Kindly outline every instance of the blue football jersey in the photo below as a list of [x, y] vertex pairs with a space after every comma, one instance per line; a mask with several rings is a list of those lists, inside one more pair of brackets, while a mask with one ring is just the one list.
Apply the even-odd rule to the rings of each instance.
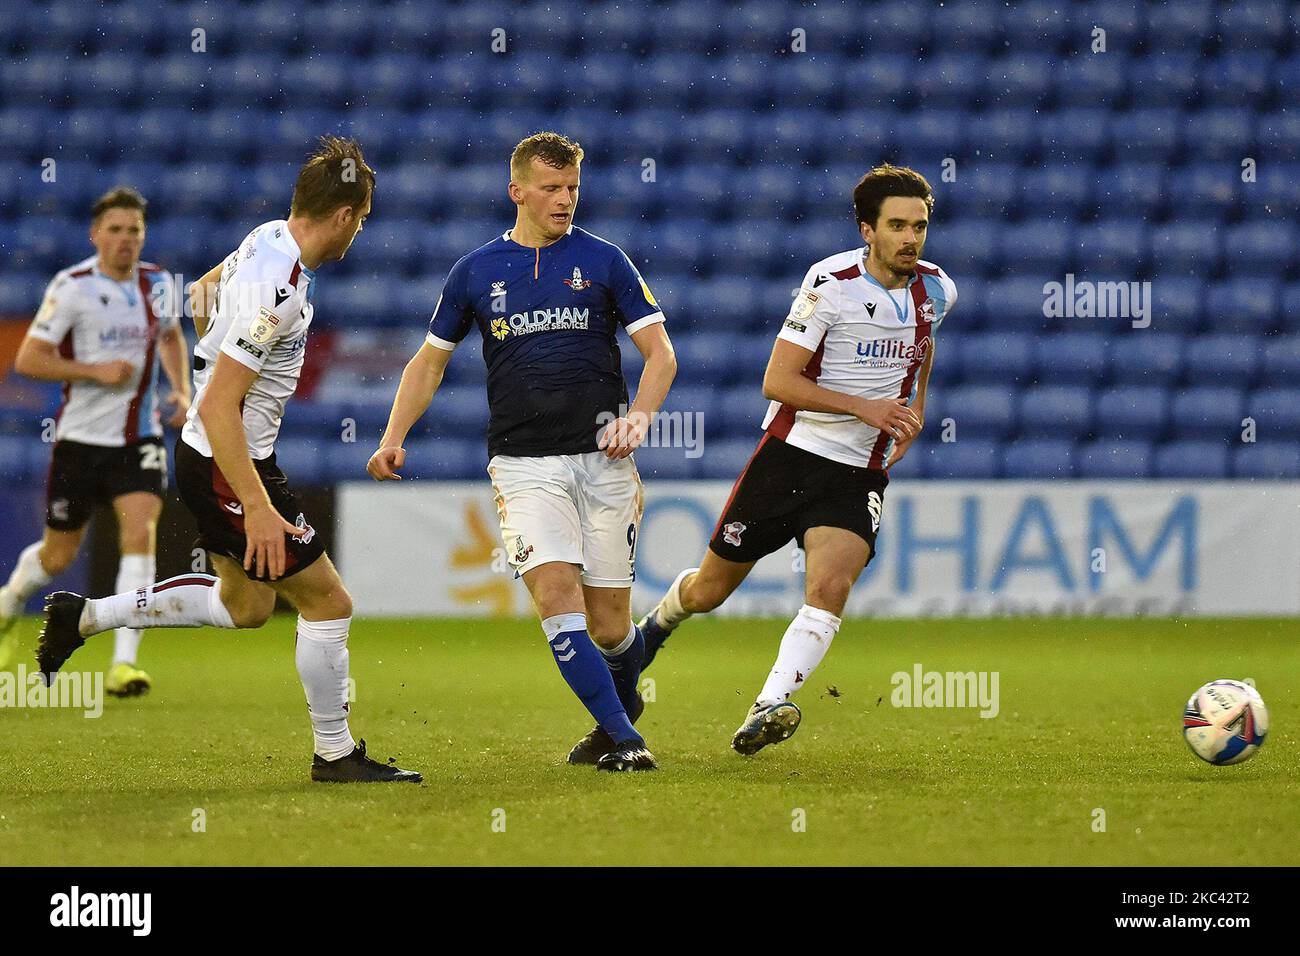
[[645, 282], [621, 248], [574, 226], [559, 241], [540, 249], [516, 244], [508, 232], [458, 260], [450, 271], [432, 316], [427, 342], [451, 351], [476, 324], [482, 337], [490, 412], [487, 453], [530, 457], [595, 452], [603, 413], [616, 414], [629, 401], [616, 334], [620, 326], [628, 333], [665, 319]]

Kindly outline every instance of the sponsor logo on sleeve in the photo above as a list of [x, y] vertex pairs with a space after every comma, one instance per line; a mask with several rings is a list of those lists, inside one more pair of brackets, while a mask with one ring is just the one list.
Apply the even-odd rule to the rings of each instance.
[[786, 320], [785, 327], [789, 328], [798, 333], [803, 333], [807, 331], [807, 325], [791, 318]]
[[807, 320], [813, 313], [817, 303], [822, 298], [819, 294], [807, 289], [801, 289], [792, 306], [791, 317], [797, 320]]
[[260, 307], [259, 312], [250, 325], [250, 337], [254, 343], [265, 344], [273, 336], [280, 322], [280, 318], [268, 308]]
[[257, 346], [238, 336], [236, 343], [237, 346], [259, 360], [265, 358], [265, 351]]
[[638, 279], [645, 298], [651, 306], [658, 308], [657, 302], [644, 279], [638, 276]]

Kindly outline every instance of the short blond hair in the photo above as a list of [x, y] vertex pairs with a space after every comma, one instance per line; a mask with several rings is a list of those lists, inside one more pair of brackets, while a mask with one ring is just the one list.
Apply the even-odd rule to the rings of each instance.
[[556, 169], [564, 169], [581, 164], [585, 154], [583, 148], [577, 143], [558, 133], [547, 131], [542, 131], [531, 135], [520, 141], [513, 150], [510, 161], [510, 171], [512, 180], [518, 181], [525, 178], [531, 167], [531, 161], [535, 158]]

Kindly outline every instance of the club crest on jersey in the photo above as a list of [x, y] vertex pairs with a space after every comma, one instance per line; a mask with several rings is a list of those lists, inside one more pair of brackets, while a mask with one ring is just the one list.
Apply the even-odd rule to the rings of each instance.
[[924, 320], [930, 322], [934, 322], [936, 315], [936, 305], [935, 300], [931, 297], [927, 297], [921, 304], [919, 308], [920, 317]]
[[791, 312], [792, 317], [799, 320], [806, 320], [813, 314], [816, 304], [820, 299], [820, 295], [808, 289], [801, 289], [793, 304]]
[[733, 546], [741, 546], [741, 536], [747, 527], [744, 523], [734, 521], [725, 525], [723, 529], [724, 534], [723, 537], [725, 542]]
[[592, 282], [589, 280], [584, 280], [579, 268], [575, 266], [571, 278], [564, 280], [565, 284], [571, 287], [574, 292], [579, 292], [591, 286]]
[[506, 318], [496, 318], [491, 321], [490, 329], [493, 336], [499, 340], [505, 339], [510, 333], [510, 328]]
[[260, 307], [258, 315], [250, 325], [250, 337], [256, 344], [264, 344], [273, 336], [280, 321], [279, 317], [273, 312], [265, 307]]

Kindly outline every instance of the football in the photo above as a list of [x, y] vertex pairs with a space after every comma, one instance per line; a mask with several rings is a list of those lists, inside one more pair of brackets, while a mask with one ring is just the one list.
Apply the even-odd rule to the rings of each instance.
[[1214, 765], [1228, 765], [1244, 762], [1254, 755], [1263, 744], [1268, 728], [1268, 713], [1261, 696], [1254, 687], [1241, 681], [1224, 679], [1210, 682], [1199, 688], [1188, 701], [1183, 718], [1184, 737], [1191, 750], [1200, 758]]

